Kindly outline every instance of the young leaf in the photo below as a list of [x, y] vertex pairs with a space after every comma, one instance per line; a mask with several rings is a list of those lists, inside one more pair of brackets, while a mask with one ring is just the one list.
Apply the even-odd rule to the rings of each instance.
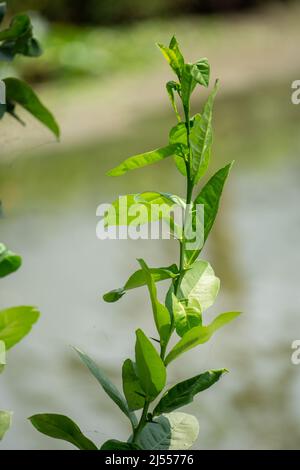
[[163, 362], [153, 345], [143, 332], [139, 328], [136, 332], [136, 343], [135, 350], [137, 370], [141, 385], [145, 393], [148, 400], [154, 400], [162, 390], [164, 388], [166, 381], [166, 370]]
[[206, 184], [195, 199], [194, 204], [204, 204], [204, 215], [205, 219], [204, 226], [204, 241], [206, 241], [215, 220], [218, 211], [220, 200], [225, 183], [234, 162], [231, 163], [222, 168], [215, 173]]
[[176, 36], [173, 36], [170, 42], [169, 47], [167, 47], [161, 44], [157, 44], [162, 53], [179, 79], [181, 78], [182, 72], [184, 65], [184, 59], [180, 51], [178, 43], [175, 37]]
[[176, 101], [174, 93], [177, 92], [179, 95], [180, 93], [181, 88], [180, 84], [174, 81], [170, 81], [166, 83], [167, 94], [168, 93], [172, 106], [175, 112], [177, 118], [180, 123], [181, 119], [181, 118], [177, 108]]
[[183, 353], [188, 351], [196, 346], [204, 343], [208, 341], [214, 333], [216, 331], [220, 328], [234, 319], [242, 313], [240, 312], [225, 312], [227, 313], [220, 314], [210, 325], [206, 326], [202, 326], [196, 327], [188, 331], [182, 338], [173, 348], [168, 355], [165, 360], [165, 364], [166, 366], [172, 361], [176, 358]]
[[223, 373], [227, 372], [226, 368], [219, 370], [210, 370], [206, 372], [179, 383], [174, 386], [167, 391], [156, 406], [153, 412], [154, 417], [163, 413], [169, 413], [192, 402], [195, 395], [207, 389], [219, 380]]
[[58, 125], [54, 117], [50, 111], [42, 104], [38, 97], [28, 84], [18, 79], [14, 78], [6, 78], [4, 80], [6, 87], [6, 98], [8, 103], [17, 103], [29, 112], [37, 119], [49, 129], [59, 139], [60, 131]]
[[107, 441], [101, 446], [100, 450], [125, 450], [141, 450], [141, 448], [135, 444], [126, 442], [124, 442], [112, 439]]
[[3, 410], [0, 410], [0, 440], [2, 440], [6, 432], [7, 432], [11, 425], [12, 417], [12, 412]]
[[2, 372], [6, 364], [6, 350], [4, 341], [0, 340], [0, 373]]
[[82, 450], [97, 450], [97, 446], [81, 432], [80, 428], [78, 427], [76, 423], [66, 416], [58, 414], [44, 413], [46, 414], [37, 414], [30, 417], [29, 419], [34, 427], [40, 432], [50, 437], [57, 439], [63, 440], [69, 442], [79, 449]]
[[[103, 299], [107, 302], [114, 302], [118, 300], [129, 290], [141, 287], [147, 284], [145, 274], [143, 268], [133, 273], [130, 277], [125, 284], [123, 288], [116, 289], [109, 292], [103, 295]], [[154, 282], [158, 282], [163, 280], [176, 278], [178, 275], [178, 268], [175, 263], [170, 266], [159, 268], [149, 268]]]
[[34, 307], [28, 306], [21, 306], [5, 309], [0, 311], [0, 338], [5, 344], [7, 350], [17, 343], [25, 336], [29, 333], [31, 329], [33, 324], [38, 320], [40, 314], [38, 310]]
[[[139, 226], [153, 222], [161, 219], [162, 215], [163, 214], [151, 211], [151, 206], [138, 202], [136, 198], [140, 195], [138, 194], [130, 194], [121, 196], [110, 205], [103, 218], [104, 227], [119, 226]], [[134, 213], [131, 211], [135, 209]]]
[[0, 278], [8, 275], [16, 271], [21, 266], [22, 260], [20, 256], [7, 249], [4, 244], [0, 243]]
[[133, 156], [127, 159], [119, 165], [111, 170], [106, 174], [109, 176], [119, 176], [124, 174], [129, 171], [149, 165], [157, 162], [174, 154], [176, 147], [175, 145], [168, 145], [168, 146], [144, 153]]
[[217, 82], [204, 107], [203, 114], [195, 116], [194, 124], [191, 130], [190, 139], [192, 154], [192, 167], [191, 176], [193, 177], [194, 183], [197, 183], [207, 170], [210, 158], [212, 142], [212, 115], [214, 99], [218, 89], [218, 82]]
[[197, 299], [193, 297], [187, 301], [183, 302], [179, 301], [173, 293], [173, 307], [172, 309], [174, 317], [174, 321], [177, 334], [182, 337], [186, 332], [195, 327], [202, 325], [202, 316], [201, 305]]
[[148, 288], [151, 301], [154, 319], [156, 327], [160, 337], [160, 341], [161, 345], [166, 345], [170, 337], [172, 320], [169, 312], [167, 308], [162, 304], [158, 301], [156, 288], [155, 283], [150, 270], [144, 260], [140, 259], [138, 261], [141, 267], [144, 272], [144, 274]]
[[84, 353], [78, 349], [74, 348], [77, 353], [82, 361], [90, 371], [95, 378], [99, 382], [103, 389], [107, 394], [130, 420], [134, 427], [137, 423], [135, 415], [129, 408], [125, 399], [122, 395], [117, 388], [109, 379], [93, 360]]
[[193, 91], [194, 90], [197, 83], [192, 74], [193, 66], [194, 68], [193, 64], [185, 64], [182, 70], [181, 83], [181, 95], [183, 106], [185, 110], [186, 118], [189, 111], [190, 102], [190, 98]]
[[210, 66], [207, 58], [203, 58], [198, 61], [192, 66], [191, 73], [192, 77], [196, 80], [196, 82], [203, 86], [207, 88], [209, 86], [210, 72]]
[[122, 371], [123, 391], [127, 401], [130, 410], [137, 410], [143, 408], [145, 402], [145, 398], [143, 398], [144, 392], [141, 387], [139, 378], [136, 371], [136, 366], [130, 359], [126, 359], [123, 364]]
[[139, 436], [136, 443], [144, 450], [186, 450], [190, 448], [198, 437], [199, 431], [199, 425], [197, 419], [193, 416], [189, 414], [179, 412], [175, 412], [160, 416], [151, 423], [146, 424]]
[[220, 285], [220, 280], [215, 275], [211, 266], [207, 261], [199, 260], [194, 263], [190, 269], [188, 269], [184, 275], [180, 286], [181, 298], [188, 299], [196, 298], [201, 306], [202, 312], [211, 306], [214, 302], [218, 293]]

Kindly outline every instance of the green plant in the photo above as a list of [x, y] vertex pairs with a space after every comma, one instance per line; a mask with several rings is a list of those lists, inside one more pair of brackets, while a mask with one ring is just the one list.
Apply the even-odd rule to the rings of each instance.
[[[42, 103], [36, 94], [30, 86], [22, 80], [14, 77], [9, 77], [1, 80], [1, 85], [5, 88], [6, 102], [0, 104], [0, 120], [7, 113], [17, 119], [20, 123], [25, 124], [15, 112], [16, 104], [18, 104], [24, 108], [49, 129], [58, 139], [60, 133], [58, 124], [52, 114]], [[37, 57], [41, 55], [42, 50], [38, 42], [33, 35], [33, 30], [30, 18], [27, 14], [19, 14], [13, 17], [8, 27], [0, 31], [0, 62], [10, 62], [18, 55], [30, 57]], [[0, 3], [0, 26], [6, 14], [6, 3]]]
[[[102, 445], [101, 450], [126, 449], [186, 449], [192, 446], [198, 435], [198, 423], [195, 417], [185, 413], [174, 411], [193, 401], [194, 397], [217, 382], [227, 369], [210, 370], [185, 380], [166, 390], [167, 366], [185, 352], [208, 341], [217, 330], [237, 317], [241, 312], [228, 312], [220, 314], [208, 325], [203, 324], [203, 312], [214, 303], [219, 289], [219, 281], [209, 263], [198, 258], [216, 217], [222, 191], [232, 165], [231, 163], [216, 172], [194, 198], [193, 191], [206, 172], [209, 164], [212, 142], [212, 119], [213, 103], [218, 87], [216, 83], [204, 106], [203, 113], [190, 117], [190, 101], [192, 93], [197, 85], [209, 87], [210, 67], [207, 59], [201, 59], [193, 64], [185, 62], [174, 36], [168, 46], [158, 45], [178, 79], [168, 82], [166, 86], [178, 123], [170, 131], [169, 144], [165, 147], [129, 158], [108, 173], [112, 176], [118, 176], [130, 171], [159, 161], [172, 155], [179, 170], [186, 180], [186, 199], [168, 193], [148, 192], [126, 196], [127, 210], [137, 203], [147, 209], [145, 217], [139, 220], [138, 225], [148, 221], [151, 208], [156, 204], [165, 203], [167, 207], [180, 206], [184, 213], [181, 227], [177, 227], [170, 213], [170, 226], [179, 243], [180, 250], [179, 265], [150, 269], [144, 260], [139, 259], [140, 269], [131, 276], [122, 288], [111, 291], [104, 295], [105, 302], [116, 302], [129, 290], [146, 285], [149, 292], [158, 339], [153, 339], [159, 346], [159, 351], [141, 329], [136, 330], [135, 361], [127, 359], [122, 366], [123, 396], [92, 359], [77, 349], [80, 358], [110, 397], [128, 418], [133, 429], [127, 443], [112, 439]], [[49, 414], [38, 414], [30, 418], [33, 425], [41, 432], [49, 436], [71, 442], [80, 449], [97, 449], [96, 445], [85, 437], [75, 423], [63, 415]], [[104, 216], [105, 226], [123, 224], [126, 215], [128, 224], [134, 221], [123, 209], [118, 198]], [[200, 226], [202, 236], [192, 249], [189, 243], [189, 234], [193, 228], [197, 228], [198, 204], [204, 206], [204, 225]], [[157, 298], [156, 281], [171, 280], [164, 305]], [[169, 342], [175, 331], [179, 338], [173, 347], [169, 348]], [[177, 105], [177, 97], [182, 102], [183, 120]], [[139, 419], [134, 413], [142, 409]]]
[[[19, 121], [23, 123], [15, 112], [15, 104], [17, 103], [21, 105], [32, 114], [54, 133], [56, 137], [59, 137], [59, 128], [53, 116], [41, 102], [30, 86], [21, 80], [14, 78], [7, 78], [0, 82], [0, 85], [6, 89], [4, 94], [5, 102], [0, 104], [0, 120], [7, 113], [13, 116]], [[32, 325], [39, 319], [39, 312], [34, 306], [18, 306], [0, 310], [0, 374], [6, 365], [6, 351], [12, 347], [31, 331]], [[32, 27], [29, 17], [25, 14], [20, 14], [13, 18], [8, 28], [0, 31], [0, 61], [12, 61], [16, 55], [20, 54], [31, 57], [35, 57], [41, 54], [41, 49], [37, 41], [33, 36]], [[20, 268], [22, 261], [21, 257], [11, 251], [2, 243], [0, 243], [0, 279], [16, 271]], [[0, 441], [11, 425], [12, 411], [0, 410]], [[0, 3], [0, 25], [6, 13], [6, 3]]]

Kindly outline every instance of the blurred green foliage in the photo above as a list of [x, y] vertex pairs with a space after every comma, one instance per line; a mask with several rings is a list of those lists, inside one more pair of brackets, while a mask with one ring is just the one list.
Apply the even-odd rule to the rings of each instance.
[[153, 0], [150, 2], [144, 2], [140, 0], [116, 0], [112, 1], [102, 0], [86, 0], [83, 2], [80, 0], [10, 0], [10, 7], [13, 12], [30, 9], [38, 11], [51, 20], [66, 22], [100, 24], [123, 23], [156, 16], [176, 15], [182, 13], [212, 13], [220, 11], [228, 11], [246, 9], [261, 5], [265, 5], [269, 3], [286, 3], [290, 0]]

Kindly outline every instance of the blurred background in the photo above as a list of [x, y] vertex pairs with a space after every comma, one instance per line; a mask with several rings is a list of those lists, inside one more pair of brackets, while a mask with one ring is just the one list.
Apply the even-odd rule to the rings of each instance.
[[[1, 123], [0, 174], [0, 195], [4, 208], [0, 224], [1, 241], [23, 256], [23, 269], [1, 282], [0, 307], [25, 304], [38, 306], [43, 315], [30, 335], [8, 355], [9, 366], [1, 377], [1, 407], [14, 410], [14, 425], [1, 444], [1, 449], [62, 449], [72, 447], [63, 442], [49, 439], [34, 430], [25, 418], [37, 412], [57, 412], [71, 416], [94, 442], [99, 443], [111, 437], [122, 439], [128, 435], [128, 422], [76, 358], [69, 345], [78, 346], [92, 356], [120, 387], [120, 368], [124, 359], [133, 356], [135, 328], [140, 327], [150, 335], [154, 333], [150, 306], [145, 288], [131, 292], [115, 304], [104, 304], [101, 296], [106, 291], [120, 286], [137, 267], [136, 258], [143, 257], [151, 266], [168, 265], [178, 259], [178, 245], [173, 241], [100, 241], [96, 239], [96, 207], [123, 194], [153, 189], [184, 194], [184, 183], [170, 159], [119, 179], [107, 178], [104, 173], [128, 156], [166, 144], [169, 128], [176, 123], [163, 85], [173, 76], [154, 43], [166, 43], [175, 32], [186, 57], [192, 61], [207, 55], [212, 65], [212, 78], [220, 78], [221, 84], [214, 115], [215, 141], [209, 174], [234, 158], [235, 163], [224, 195], [220, 212], [203, 256], [211, 262], [221, 280], [221, 291], [217, 302], [206, 314], [206, 320], [225, 310], [243, 310], [243, 316], [215, 336], [212, 341], [187, 354], [170, 367], [169, 385], [210, 368], [228, 367], [230, 373], [183, 411], [195, 413], [201, 424], [196, 449], [291, 449], [300, 447], [300, 368], [291, 364], [291, 342], [300, 338], [299, 307], [300, 219], [298, 201], [300, 196], [299, 129], [300, 107], [291, 104], [291, 82], [300, 78], [299, 25], [300, 5], [297, 1], [189, 0], [119, 0], [112, 2], [89, 0], [9, 0], [9, 14], [29, 9], [45, 53], [40, 59], [18, 59], [13, 65], [1, 63], [1, 76], [20, 76], [31, 82], [58, 119], [62, 132], [61, 143], [56, 143], [48, 132], [24, 112], [27, 124], [26, 129], [7, 116]], [[195, 112], [200, 110], [207, 93], [197, 91], [193, 104]], [[162, 299], [166, 286], [162, 283], [159, 291]]]

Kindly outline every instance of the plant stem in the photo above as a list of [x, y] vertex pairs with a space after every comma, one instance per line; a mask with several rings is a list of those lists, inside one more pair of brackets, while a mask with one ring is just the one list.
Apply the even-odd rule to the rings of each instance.
[[133, 433], [133, 438], [132, 442], [135, 444], [140, 433], [146, 424], [147, 422], [147, 416], [150, 403], [146, 398], [144, 405], [141, 417], [139, 422]]

